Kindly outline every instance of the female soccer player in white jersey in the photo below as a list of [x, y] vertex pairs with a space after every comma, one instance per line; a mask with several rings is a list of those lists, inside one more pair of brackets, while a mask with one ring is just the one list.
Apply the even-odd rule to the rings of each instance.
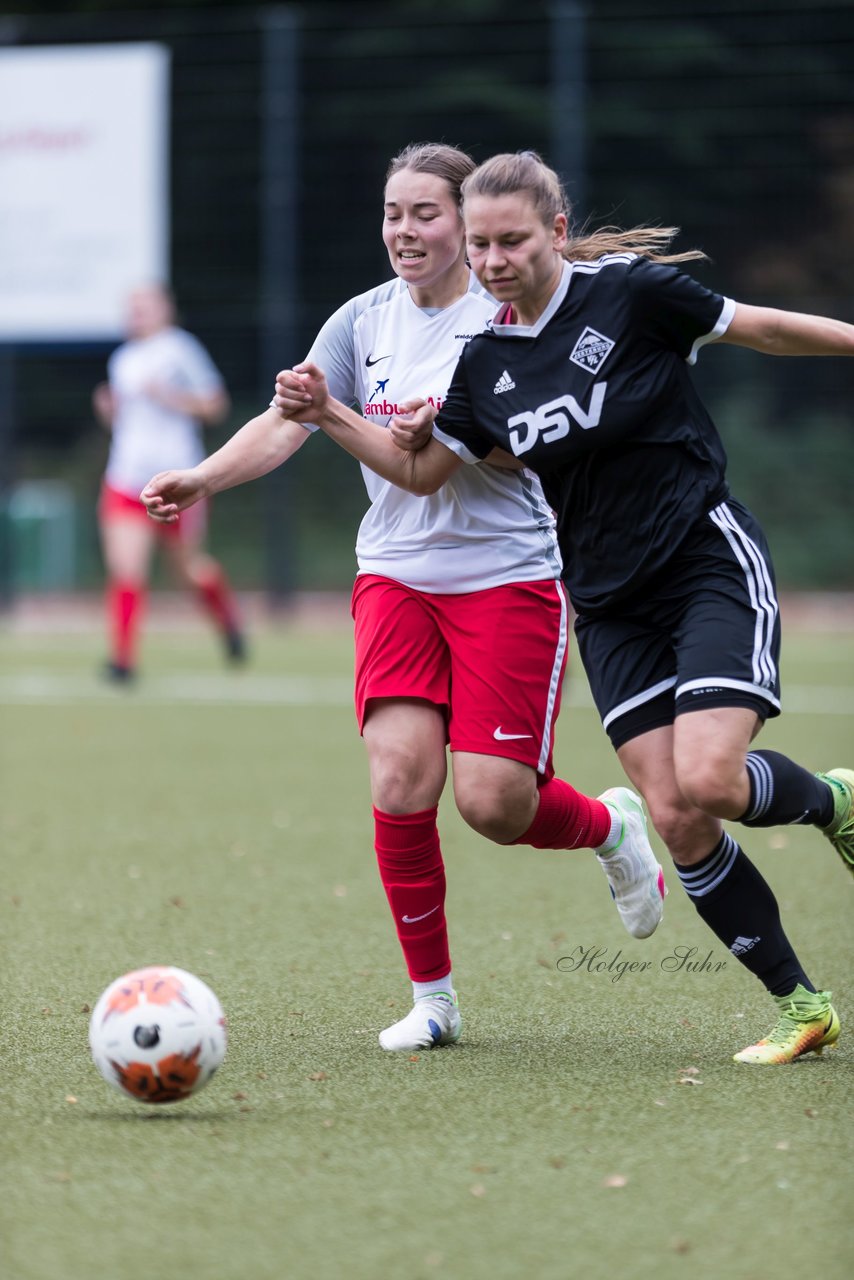
[[[463, 191], [469, 260], [481, 283], [502, 305], [493, 327], [466, 345], [426, 447], [410, 452], [407, 421], [400, 417], [382, 434], [329, 397], [320, 369], [308, 364], [278, 376], [276, 401], [285, 412], [307, 415], [369, 466], [412, 492], [427, 494], [500, 448], [536, 471], [555, 510], [580, 649], [602, 719], [627, 773], [647, 800], [653, 822], [672, 853], [681, 881], [703, 920], [778, 1001], [778, 1022], [768, 1036], [735, 1055], [743, 1063], [782, 1063], [836, 1042], [840, 1026], [827, 992], [815, 992], [783, 930], [773, 892], [720, 821], [737, 820], [749, 827], [808, 822], [824, 831], [849, 867], [854, 869], [854, 771], [840, 768], [816, 776], [777, 752], [749, 749], [765, 718], [779, 714], [779, 618], [772, 571], [763, 533], [748, 511], [728, 495], [721, 438], [692, 387], [687, 371], [703, 344], [722, 341], [780, 355], [853, 355], [854, 327], [834, 320], [739, 304], [705, 289], [672, 264], [702, 254], [668, 255], [675, 229], [638, 228], [568, 240], [568, 208], [557, 176], [533, 153], [493, 157], [465, 181]], [[413, 417], [415, 427], [433, 414], [429, 407]]]
[[[660, 868], [648, 843], [640, 800], [625, 787], [589, 799], [553, 775], [552, 748], [566, 658], [567, 612], [553, 517], [536, 476], [514, 463], [499, 467], [485, 463], [462, 471], [430, 498], [416, 498], [364, 469], [371, 502], [357, 539], [358, 572], [352, 599], [356, 644], [356, 710], [369, 756], [377, 861], [415, 993], [413, 1010], [379, 1036], [385, 1050], [410, 1050], [457, 1041], [461, 1024], [452, 978], [445, 914], [445, 875], [436, 822], [438, 802], [446, 780], [446, 743], [451, 745], [456, 806], [470, 826], [497, 842], [558, 849], [597, 848], [625, 927], [637, 937], [649, 936], [661, 918], [664, 889]], [[496, 307], [468, 270], [459, 204], [461, 182], [475, 167], [468, 155], [446, 145], [422, 144], [407, 148], [390, 163], [385, 190], [383, 237], [396, 278], [345, 303], [323, 327], [308, 357], [325, 365], [335, 392], [381, 428], [414, 396], [440, 406], [459, 355], [490, 320]], [[303, 445], [309, 432], [270, 408], [197, 469], [154, 477], [141, 495], [153, 517], [167, 520], [198, 497], [268, 472]]]
[[[111, 444], [98, 509], [102, 546], [107, 572], [107, 610], [111, 651], [105, 674], [117, 681], [129, 681], [135, 673], [139, 626], [158, 528], [150, 521], [138, 495], [141, 486], [156, 466], [191, 466], [204, 456], [200, 425], [218, 423], [228, 410], [228, 399], [221, 376], [200, 341], [176, 324], [173, 298], [166, 288], [156, 283], [135, 289], [128, 302], [128, 340], [110, 355], [107, 381], [94, 388], [93, 405], [98, 418], [111, 432]], [[194, 591], [222, 635], [228, 658], [239, 661], [244, 655], [244, 642], [234, 601], [223, 568], [204, 550], [205, 508], [202, 503], [179, 522], [161, 527], [162, 543], [178, 580]]]

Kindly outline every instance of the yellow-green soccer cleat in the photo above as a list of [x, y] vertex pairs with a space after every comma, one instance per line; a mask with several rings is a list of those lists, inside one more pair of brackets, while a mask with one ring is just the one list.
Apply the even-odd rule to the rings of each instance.
[[854, 770], [837, 768], [815, 775], [831, 787], [834, 803], [834, 816], [829, 825], [822, 829], [850, 872], [854, 875]]
[[783, 997], [773, 997], [780, 1010], [778, 1022], [769, 1035], [734, 1055], [734, 1061], [755, 1064], [783, 1064], [792, 1062], [808, 1052], [822, 1053], [824, 1047], [835, 1045], [840, 1033], [840, 1024], [838, 1016], [830, 1003], [831, 992], [808, 992], [800, 983], [791, 994]]

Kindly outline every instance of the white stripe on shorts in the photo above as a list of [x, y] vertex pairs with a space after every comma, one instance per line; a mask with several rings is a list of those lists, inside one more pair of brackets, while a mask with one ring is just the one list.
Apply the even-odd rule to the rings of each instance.
[[561, 613], [558, 642], [551, 675], [541, 748], [537, 769], [540, 773], [545, 769], [550, 749], [555, 706], [559, 691], [560, 679], [568, 644], [568, 614], [566, 594], [559, 580], [554, 583], [560, 603]]
[[758, 696], [778, 709], [781, 709], [781, 702], [764, 685], [756, 684], [727, 677], [717, 677], [708, 676], [685, 682], [677, 687], [675, 696], [678, 697], [695, 689], [710, 689], [727, 688]]
[[648, 701], [652, 700], [662, 693], [676, 685], [677, 677], [673, 676], [665, 679], [651, 687], [619, 704], [606, 714], [602, 722], [605, 730], [616, 719]]
[[710, 518], [722, 532], [744, 573], [746, 587], [755, 615], [754, 640], [752, 663], [755, 682], [764, 692], [776, 682], [777, 673], [771, 650], [773, 631], [778, 609], [770, 574], [761, 550], [738, 524], [729, 506], [725, 502], [710, 512]]

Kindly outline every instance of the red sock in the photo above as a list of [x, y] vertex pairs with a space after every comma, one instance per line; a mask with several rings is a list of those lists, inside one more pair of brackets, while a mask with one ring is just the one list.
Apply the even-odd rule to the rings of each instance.
[[511, 844], [526, 844], [542, 849], [597, 848], [607, 839], [611, 825], [611, 813], [603, 802], [580, 793], [562, 779], [553, 778], [539, 788], [539, 806], [533, 822], [527, 831]]
[[412, 814], [388, 815], [374, 807], [375, 847], [381, 880], [387, 896], [410, 978], [414, 981], [424, 982], [443, 977], [451, 971], [444, 906], [446, 881], [436, 821], [438, 807]]
[[108, 584], [107, 595], [107, 605], [111, 642], [112, 661], [118, 666], [132, 668], [135, 662], [139, 622], [146, 595], [145, 589], [138, 585], [121, 581], [112, 581]]
[[236, 606], [226, 577], [219, 565], [212, 574], [197, 584], [197, 593], [203, 606], [221, 630], [228, 633], [238, 630], [238, 618]]

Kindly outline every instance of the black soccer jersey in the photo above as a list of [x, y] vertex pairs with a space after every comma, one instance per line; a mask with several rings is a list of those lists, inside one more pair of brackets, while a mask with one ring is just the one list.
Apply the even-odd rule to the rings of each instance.
[[470, 463], [484, 458], [496, 445], [512, 453], [541, 477], [546, 496], [556, 512], [567, 587], [576, 610], [594, 613], [606, 609], [660, 572], [696, 521], [727, 496], [724, 449], [715, 426], [692, 385], [689, 372], [699, 346], [726, 331], [735, 305], [676, 269], [628, 253], [565, 266], [561, 283], [542, 316], [533, 327], [496, 323], [466, 345], [435, 425], [437, 437]]

